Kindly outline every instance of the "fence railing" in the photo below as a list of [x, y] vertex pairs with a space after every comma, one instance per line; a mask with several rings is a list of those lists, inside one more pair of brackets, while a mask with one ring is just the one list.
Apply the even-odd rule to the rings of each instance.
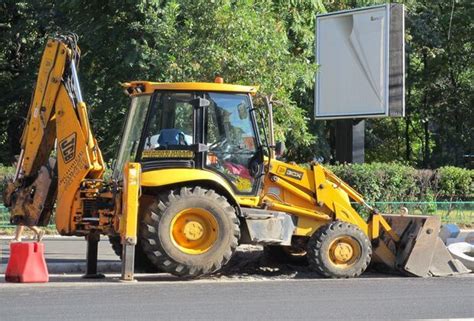
[[398, 202], [374, 202], [369, 204], [375, 207], [382, 213], [402, 213], [402, 208], [406, 208], [408, 210], [408, 214], [421, 215], [435, 215], [440, 216], [442, 221], [446, 223], [467, 224], [474, 224], [474, 201], [454, 202], [445, 201], [441, 202], [405, 202], [402, 201]]
[[[446, 223], [469, 224], [474, 225], [474, 201], [468, 201], [464, 202], [378, 202], [370, 203], [370, 205], [375, 207], [382, 213], [401, 213], [403, 207], [407, 208], [409, 214], [428, 215], [437, 215], [441, 217], [442, 221]], [[9, 218], [10, 218], [8, 210], [2, 205], [0, 205], [0, 228], [13, 227], [10, 223]]]

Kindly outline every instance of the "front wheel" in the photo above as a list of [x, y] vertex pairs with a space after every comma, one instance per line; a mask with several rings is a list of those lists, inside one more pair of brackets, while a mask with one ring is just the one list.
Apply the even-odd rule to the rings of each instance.
[[308, 262], [312, 268], [325, 277], [338, 278], [347, 278], [356, 277], [360, 275], [365, 271], [371, 260], [372, 250], [371, 244], [369, 239], [365, 233], [355, 225], [339, 221], [335, 221], [320, 228], [316, 233], [312, 235], [308, 243]]
[[177, 191], [172, 191], [167, 195], [160, 195], [156, 201], [145, 211], [142, 223], [140, 239], [144, 245], [143, 249], [151, 261], [160, 269], [178, 276], [196, 277], [217, 271], [229, 261], [237, 247], [240, 236], [239, 222], [234, 208], [230, 205], [225, 197], [214, 192], [197, 186], [193, 188], [184, 187]]

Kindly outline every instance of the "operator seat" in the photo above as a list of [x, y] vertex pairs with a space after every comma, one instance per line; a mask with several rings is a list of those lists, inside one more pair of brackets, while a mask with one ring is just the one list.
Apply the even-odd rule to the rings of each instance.
[[165, 148], [171, 145], [188, 145], [185, 139], [185, 135], [180, 129], [172, 128], [170, 129], [162, 129], [159, 134], [158, 143], [160, 147], [165, 147]]

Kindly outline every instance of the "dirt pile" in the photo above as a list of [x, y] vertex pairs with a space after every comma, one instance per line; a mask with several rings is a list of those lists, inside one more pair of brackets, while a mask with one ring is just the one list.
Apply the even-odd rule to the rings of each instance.
[[304, 264], [284, 264], [276, 262], [268, 255], [263, 250], [262, 246], [240, 245], [232, 258], [226, 266], [217, 273], [212, 276], [212, 278], [219, 279], [286, 279], [309, 278], [321, 278], [321, 276], [315, 272], [310, 270], [308, 266]]

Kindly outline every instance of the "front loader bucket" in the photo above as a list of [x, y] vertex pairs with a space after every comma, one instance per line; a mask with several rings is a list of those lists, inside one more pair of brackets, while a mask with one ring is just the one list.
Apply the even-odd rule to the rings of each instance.
[[453, 258], [439, 236], [441, 225], [440, 218], [436, 216], [402, 215], [384, 214], [383, 216], [390, 226], [400, 237], [400, 241], [394, 247], [395, 253], [395, 266], [397, 269], [412, 275], [423, 277], [436, 276], [445, 276], [468, 273], [471, 272], [458, 260]]

